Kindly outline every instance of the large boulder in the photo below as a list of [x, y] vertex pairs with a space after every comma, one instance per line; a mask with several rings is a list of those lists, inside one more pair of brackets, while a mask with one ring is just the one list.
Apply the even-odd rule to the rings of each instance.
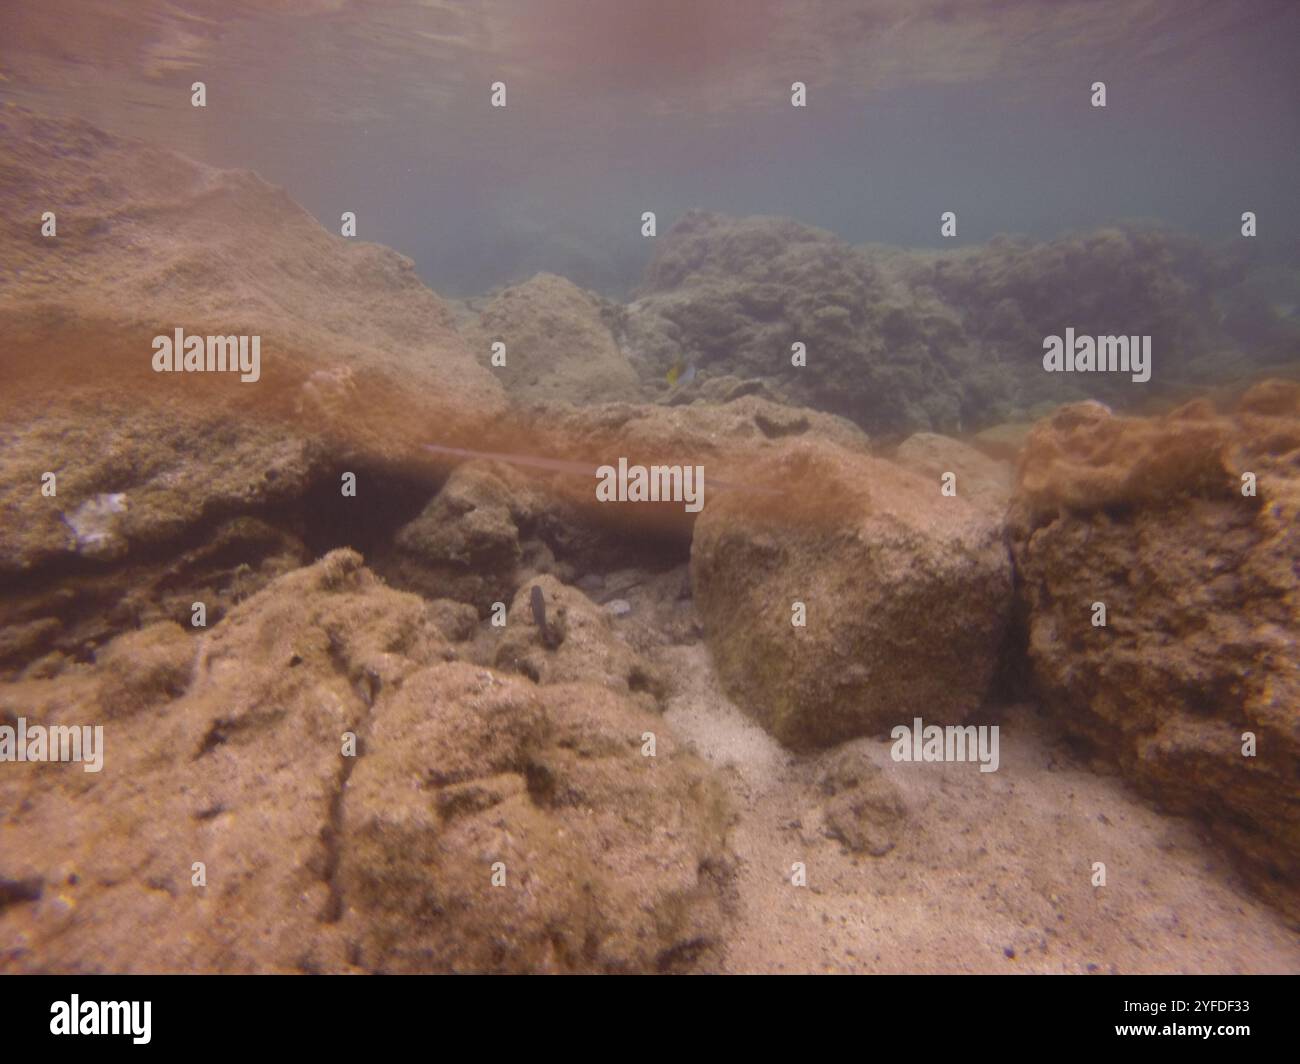
[[[773, 456], [761, 486], [773, 493], [729, 492], [711, 501], [697, 521], [691, 555], [695, 596], [718, 671], [732, 698], [786, 745], [804, 749], [883, 732], [918, 715], [938, 723], [960, 721], [979, 705], [995, 669], [1011, 602], [1011, 569], [999, 519], [962, 498], [943, 496], [940, 478], [924, 478], [897, 465], [811, 438], [800, 438]], [[795, 625], [801, 603], [807, 626]]]
[[1112, 755], [1128, 777], [1172, 811], [1202, 815], [1266, 888], [1300, 912], [1293, 887], [1300, 882], [1300, 653], [1300, 385], [1275, 381], [1254, 386], [1230, 414], [1218, 414], [1208, 402], [1194, 402], [1159, 419], [1115, 417], [1097, 403], [1065, 407], [1033, 430], [1024, 452], [1010, 526], [1028, 632], [1028, 654], [1036, 687], [1065, 728]]
[[917, 433], [907, 438], [898, 448], [893, 457], [898, 463], [921, 474], [932, 481], [939, 480], [950, 474], [953, 489], [959, 495], [999, 516], [1004, 512], [1011, 496], [1015, 471], [1011, 462], [988, 455], [971, 444], [932, 433]]

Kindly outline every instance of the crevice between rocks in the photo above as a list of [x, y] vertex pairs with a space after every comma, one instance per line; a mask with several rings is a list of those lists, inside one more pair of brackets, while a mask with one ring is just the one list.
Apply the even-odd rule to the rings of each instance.
[[364, 708], [348, 730], [357, 736], [355, 756], [340, 755], [341, 762], [328, 803], [326, 823], [320, 835], [325, 852], [321, 878], [328, 887], [329, 896], [319, 918], [322, 923], [335, 924], [341, 921], [345, 908], [343, 891], [339, 876], [344, 840], [344, 806], [348, 784], [357, 763], [365, 754], [375, 704], [383, 690], [383, 682], [375, 672], [364, 667], [358, 676], [350, 666], [337, 632], [328, 632], [328, 657], [337, 674], [344, 678], [356, 693]]

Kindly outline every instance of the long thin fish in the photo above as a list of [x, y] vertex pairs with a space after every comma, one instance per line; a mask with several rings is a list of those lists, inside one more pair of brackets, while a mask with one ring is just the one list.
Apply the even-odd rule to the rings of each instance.
[[[465, 458], [484, 459], [554, 471], [594, 477], [598, 475], [598, 467], [581, 462], [521, 454], [485, 451], [434, 444], [424, 444], [425, 449], [431, 452]], [[784, 494], [778, 489], [761, 488], [750, 486], [741, 486], [714, 478], [708, 481], [711, 486], [718, 488], [756, 494], [777, 495]]]

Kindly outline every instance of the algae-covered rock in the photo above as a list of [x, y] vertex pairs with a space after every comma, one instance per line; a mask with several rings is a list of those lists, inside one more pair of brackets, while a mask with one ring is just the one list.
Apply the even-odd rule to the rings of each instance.
[[489, 298], [472, 302], [473, 315], [460, 327], [471, 347], [487, 362], [494, 342], [505, 344], [505, 364], [498, 369], [501, 384], [512, 398], [529, 401], [558, 400], [580, 404], [637, 399], [641, 390], [638, 376], [619, 347], [610, 327], [614, 308], [564, 278], [541, 272], [524, 283], [507, 287]]
[[[46, 118], [12, 105], [0, 111], [0, 179], [7, 217], [37, 219], [53, 207], [58, 215], [58, 237], [43, 237], [38, 226], [11, 225], [0, 231], [0, 330], [5, 337], [5, 386], [0, 402], [0, 578], [78, 559], [112, 564], [132, 550], [173, 542], [216, 517], [297, 498], [344, 453], [382, 463], [407, 456], [435, 430], [445, 438], [500, 415], [506, 404], [499, 383], [462, 342], [446, 304], [420, 281], [411, 262], [385, 247], [334, 237], [284, 193], [248, 171], [219, 170], [74, 119]], [[174, 339], [176, 329], [206, 345], [206, 337], [258, 339], [259, 359], [249, 371], [155, 372], [156, 338]]]
[[[337, 551], [272, 583], [201, 635], [167, 623], [122, 636], [105, 648], [98, 661], [0, 687], [0, 724], [103, 726], [102, 768], [88, 773], [79, 764], [9, 763], [0, 777], [0, 808], [6, 809], [0, 881], [28, 886], [0, 907], [0, 970], [290, 972], [500, 970], [675, 970], [716, 949], [721, 936], [724, 803], [705, 766], [680, 751], [662, 722], [608, 689], [588, 684], [544, 687], [473, 664], [447, 664], [458, 653], [439, 627], [449, 611], [381, 584], [353, 551]], [[507, 885], [492, 887], [491, 864], [506, 861]], [[647, 730], [657, 734], [656, 757], [641, 755]]]
[[615, 630], [613, 617], [578, 590], [564, 585], [550, 575], [542, 575], [520, 589], [509, 611], [509, 621], [495, 654], [494, 662], [500, 668], [523, 673], [539, 683], [590, 682], [642, 702], [652, 709], [664, 691], [664, 682], [653, 665], [626, 643]]
[[781, 741], [796, 748], [826, 745], [857, 736], [878, 734], [918, 713], [944, 721], [960, 721], [979, 704], [991, 679], [1011, 603], [1010, 564], [998, 519], [961, 498], [941, 495], [941, 484], [887, 462], [809, 438], [792, 441], [768, 469], [776, 495], [725, 493], [707, 506], [697, 522], [691, 557], [695, 595], [717, 668], [731, 696]]
[[478, 461], [458, 466], [423, 511], [397, 531], [392, 551], [386, 554], [380, 569], [389, 580], [433, 598], [448, 598], [471, 604], [484, 616], [493, 602], [508, 598], [515, 584], [515, 571], [522, 557], [511, 489], [506, 479], [510, 472]]
[[423, 670], [409, 679], [369, 732], [369, 751], [349, 781], [343, 822], [345, 845], [339, 874], [350, 923], [357, 927], [361, 966], [379, 971], [675, 971], [716, 953], [724, 923], [717, 879], [723, 868], [726, 806], [703, 763], [661, 741], [653, 758], [642, 755], [646, 732], [663, 733], [662, 721], [635, 708], [617, 694], [589, 683], [542, 687], [464, 663]]
[[1026, 446], [1009, 525], [1028, 625], [1028, 654], [1037, 688], [1063, 726], [1113, 755], [1126, 775], [1170, 810], [1201, 815], [1270, 892], [1297, 906], [1291, 886], [1300, 881], [1300, 809], [1295, 800], [1300, 768], [1300, 578], [1296, 571], [1300, 550], [1300, 385], [1277, 381], [1258, 385], [1227, 415], [1200, 401], [1151, 419], [1116, 417], [1092, 403], [1063, 409], [1034, 429]]

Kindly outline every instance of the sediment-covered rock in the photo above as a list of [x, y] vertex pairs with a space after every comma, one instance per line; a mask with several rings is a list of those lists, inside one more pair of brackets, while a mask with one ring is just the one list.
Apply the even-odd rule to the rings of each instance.
[[905, 440], [894, 454], [895, 461], [935, 482], [942, 482], [951, 473], [948, 483], [956, 494], [1000, 516], [1010, 499], [1015, 470], [1010, 462], [992, 457], [973, 446], [958, 440], [930, 433], [917, 433]]
[[[1067, 407], [1035, 428], [1025, 448], [1010, 526], [1028, 632], [1028, 652], [1037, 688], [1065, 727], [1116, 757], [1124, 772], [1168, 809], [1204, 816], [1218, 836], [1242, 855], [1261, 883], [1299, 911], [1292, 888], [1300, 879], [1300, 683], [1300, 575], [1300, 385], [1277, 381], [1258, 384], [1226, 415], [1199, 401], [1157, 419], [1116, 418], [1096, 403]], [[1254, 737], [1254, 754], [1247, 757], [1247, 733]], [[1104, 604], [1105, 625], [1094, 624]]]
[[542, 575], [520, 588], [508, 612], [508, 622], [494, 655], [494, 665], [504, 670], [522, 673], [540, 684], [588, 682], [630, 697], [653, 710], [666, 687], [654, 666], [617, 634], [611, 613], [602, 609], [576, 588], [567, 587], [550, 575]]
[[431, 598], [447, 598], [472, 604], [485, 616], [493, 602], [508, 599], [515, 585], [515, 570], [522, 557], [518, 528], [512, 508], [511, 470], [481, 462], [470, 462], [456, 468], [435, 497], [416, 518], [399, 529], [381, 572], [393, 582]]
[[719, 674], [733, 699], [783, 742], [797, 749], [827, 745], [857, 736], [879, 734], [917, 714], [956, 723], [978, 706], [992, 675], [1011, 602], [1011, 572], [1000, 521], [962, 498], [942, 496], [940, 483], [898, 466], [810, 438], [792, 441], [772, 461], [765, 484], [777, 487], [777, 494], [724, 493], [697, 520], [691, 558], [696, 601]]
[[827, 763], [821, 770], [818, 785], [826, 800], [822, 813], [825, 835], [839, 841], [852, 852], [877, 857], [884, 856], [896, 846], [908, 820], [908, 809], [896, 786], [886, 778], [882, 769], [849, 742], [831, 754]]
[[505, 343], [507, 357], [498, 377], [510, 397], [525, 401], [561, 400], [578, 404], [635, 400], [641, 392], [639, 378], [618, 346], [610, 327], [616, 308], [561, 277], [542, 272], [524, 283], [505, 288], [488, 299], [471, 301], [469, 317], [460, 327], [471, 349], [488, 363], [493, 342]]
[[[584, 684], [543, 688], [478, 665], [446, 664], [458, 655], [440, 626], [448, 611], [382, 585], [352, 551], [337, 551], [270, 584], [201, 636], [166, 623], [118, 638], [94, 662], [0, 687], [0, 724], [103, 726], [103, 764], [97, 773], [74, 763], [7, 763], [0, 777], [0, 881], [24, 885], [0, 904], [0, 968], [11, 971], [77, 971], [638, 970], [683, 967], [718, 943], [725, 808], [704, 767], [678, 750], [662, 723], [608, 690]], [[656, 758], [640, 755], [646, 729], [658, 734]], [[493, 888], [491, 864], [506, 861], [507, 885]]]
[[[544, 688], [464, 663], [423, 670], [410, 678], [369, 731], [369, 752], [350, 779], [344, 812], [340, 882], [357, 935], [359, 964], [378, 971], [661, 971], [685, 968], [718, 950], [724, 920], [717, 880], [724, 868], [723, 836], [728, 819], [722, 794], [702, 762], [662, 742], [663, 722], [599, 686], [573, 683]], [[656, 756], [642, 756], [647, 732], [656, 733]]]
[[[0, 400], [0, 578], [64, 560], [116, 563], [131, 550], [173, 541], [201, 522], [298, 496], [315, 476], [338, 476], [366, 457], [373, 463], [401, 460], [435, 429], [445, 438], [500, 415], [506, 404], [499, 383], [462, 342], [447, 306], [420, 282], [411, 262], [387, 248], [334, 237], [288, 197], [250, 172], [217, 170], [138, 141], [111, 135], [78, 120], [44, 118], [12, 105], [0, 112], [0, 178], [6, 216], [23, 220], [0, 230], [0, 331], [5, 337], [5, 388]], [[174, 341], [176, 329], [203, 344], [199, 358], [206, 367], [208, 336], [224, 338], [257, 337], [259, 357], [246, 382], [232, 370], [155, 372], [156, 337]], [[54, 213], [57, 235], [42, 235], [43, 213]]]

